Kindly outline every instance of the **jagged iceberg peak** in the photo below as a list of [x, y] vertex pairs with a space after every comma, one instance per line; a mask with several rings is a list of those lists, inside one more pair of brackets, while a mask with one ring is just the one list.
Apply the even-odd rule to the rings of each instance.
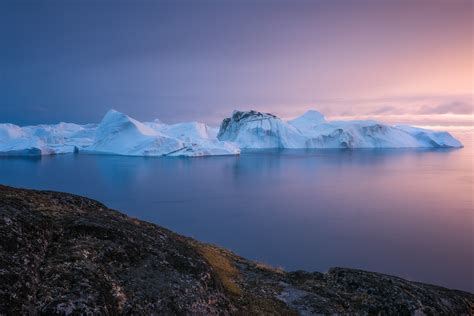
[[143, 123], [115, 110], [110, 110], [104, 117], [97, 129], [95, 140], [93, 145], [85, 149], [87, 152], [139, 156], [193, 156], [216, 155], [230, 155], [239, 154], [239, 149], [234, 145], [221, 142], [216, 139], [210, 139], [207, 133], [207, 128], [204, 124], [195, 122], [189, 123], [180, 123], [172, 125], [149, 123]]
[[278, 119], [278, 117], [270, 113], [265, 113], [253, 110], [248, 111], [244, 111], [234, 110], [231, 118], [235, 121], [240, 121], [252, 119], [260, 119], [269, 118]]
[[289, 124], [301, 130], [312, 129], [316, 127], [317, 125], [327, 123], [325, 116], [321, 113], [315, 110], [309, 110], [302, 115], [294, 119], [288, 121]]
[[241, 126], [248, 122], [253, 122], [258, 121], [280, 119], [272, 114], [259, 112], [254, 110], [244, 111], [234, 110], [231, 117], [224, 119], [221, 124], [217, 138], [223, 140], [229, 140], [233, 141], [239, 128]]
[[109, 110], [103, 118], [98, 127], [95, 134], [94, 143], [85, 149], [85, 151], [94, 153], [142, 156], [162, 155], [179, 149], [184, 146], [177, 140], [171, 139], [159, 134], [158, 132], [142, 123], [122, 113], [115, 110]]
[[98, 127], [98, 133], [108, 134], [122, 131], [127, 128], [135, 129], [142, 134], [151, 136], [156, 135], [156, 131], [142, 123], [138, 121], [121, 112], [111, 109], [105, 115], [100, 123]]
[[254, 110], [244, 111], [234, 110], [230, 118], [225, 118], [221, 124], [219, 133], [218, 138], [222, 131], [223, 135], [231, 125], [231, 123], [242, 123], [252, 121], [259, 121], [267, 119], [271, 120], [275, 119], [280, 120], [278, 117], [272, 114], [268, 113], [259, 112]]

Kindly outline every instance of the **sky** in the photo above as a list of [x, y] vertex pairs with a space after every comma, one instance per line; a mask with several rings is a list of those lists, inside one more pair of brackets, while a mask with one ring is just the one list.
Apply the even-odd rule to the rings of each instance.
[[333, 119], [358, 118], [373, 118], [389, 122], [401, 122], [419, 125], [473, 126], [474, 84], [473, 55], [473, 40], [474, 0], [402, 0], [398, 1], [352, 0], [303, 1], [263, 0], [162, 1], [78, 0], [57, 1], [43, 0], [2, 0], [0, 4], [0, 121], [23, 125], [64, 121], [80, 123], [98, 122], [109, 108], [113, 108], [141, 120], [159, 119], [169, 123], [194, 120], [217, 124], [235, 109], [254, 109], [274, 113], [284, 118], [292, 118], [309, 109], [317, 109]]

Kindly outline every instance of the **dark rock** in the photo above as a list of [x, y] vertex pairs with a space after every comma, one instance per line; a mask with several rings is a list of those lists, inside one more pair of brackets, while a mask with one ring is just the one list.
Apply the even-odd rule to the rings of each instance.
[[232, 125], [238, 125], [240, 122], [248, 120], [260, 120], [268, 118], [273, 119], [279, 119], [278, 117], [270, 113], [266, 113], [260, 112], [253, 110], [248, 111], [234, 111], [230, 118], [225, 118], [222, 122], [218, 133], [217, 138], [221, 140], [225, 140], [224, 135], [231, 129]]
[[370, 314], [445, 314], [458, 315], [474, 313], [474, 294], [404, 280], [396, 277], [350, 269], [334, 268], [327, 273], [287, 272], [244, 259], [224, 249], [181, 236], [156, 225], [130, 218], [95, 201], [72, 194], [16, 189], [0, 185], [0, 315], [27, 314], [205, 314]]

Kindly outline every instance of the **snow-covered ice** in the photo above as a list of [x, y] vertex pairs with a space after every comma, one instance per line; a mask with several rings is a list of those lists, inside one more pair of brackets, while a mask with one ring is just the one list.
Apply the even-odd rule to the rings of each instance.
[[112, 110], [110, 110], [105, 116], [97, 128], [94, 139], [93, 144], [84, 148], [84, 151], [91, 153], [111, 154], [137, 156], [161, 156], [179, 150], [185, 146], [182, 142], [174, 138], [167, 137], [154, 129], [122, 113]]
[[110, 110], [105, 116], [99, 125], [96, 132], [93, 145], [84, 148], [84, 151], [91, 153], [98, 153], [137, 156], [187, 156], [192, 157], [196, 156], [217, 155], [231, 155], [240, 153], [239, 148], [232, 144], [217, 140], [217, 138], [209, 136], [216, 134], [210, 132], [210, 128], [204, 124], [195, 122], [166, 125], [157, 120], [153, 122], [142, 123], [122, 113], [112, 110]]
[[73, 152], [92, 144], [95, 127], [93, 124], [87, 125], [80, 125], [69, 123], [60, 123], [52, 125], [44, 125], [20, 127], [12, 124], [0, 124], [0, 155], [34, 155], [32, 156], [40, 155], [57, 154]]
[[316, 127], [316, 126], [327, 122], [326, 118], [320, 112], [313, 110], [309, 110], [302, 115], [292, 120], [288, 121], [289, 124], [293, 126], [302, 131], [310, 130]]
[[53, 125], [44, 125], [20, 127], [12, 124], [0, 124], [0, 155], [33, 156], [80, 152], [92, 154], [101, 154], [139, 156], [185, 156], [190, 157], [212, 155], [232, 155], [239, 154], [240, 150], [235, 144], [218, 140], [216, 136], [219, 129], [210, 127], [202, 123], [193, 122], [168, 125], [157, 120], [150, 122], [143, 123], [119, 112], [110, 109], [99, 124], [80, 125], [69, 123], [61, 123]]
[[309, 111], [297, 118], [286, 122], [273, 115], [254, 111], [234, 111], [232, 117], [225, 119], [222, 124], [218, 135], [219, 139], [237, 143], [240, 148], [250, 148], [254, 149], [265, 148], [413, 148], [418, 147], [427, 148], [450, 147], [462, 147], [462, 144], [447, 132], [432, 131], [414, 127], [399, 125], [392, 126], [380, 122], [368, 120], [364, 121], [327, 121], [323, 115], [316, 111]]
[[185, 156], [189, 157], [213, 155], [235, 155], [240, 153], [240, 149], [283, 148], [415, 148], [462, 147], [461, 143], [447, 132], [435, 131], [404, 125], [389, 125], [375, 121], [329, 121], [318, 111], [309, 111], [301, 116], [289, 121], [284, 121], [272, 114], [253, 111], [234, 111], [231, 117], [223, 120], [220, 128], [215, 128], [199, 122], [188, 122], [173, 124], [165, 124], [158, 120], [142, 123], [120, 112], [110, 110], [99, 124], [78, 125], [71, 123], [64, 123], [21, 127], [13, 124], [0, 124], [0, 155], [17, 155], [24, 156], [57, 154], [79, 152], [103, 154], [139, 156]]

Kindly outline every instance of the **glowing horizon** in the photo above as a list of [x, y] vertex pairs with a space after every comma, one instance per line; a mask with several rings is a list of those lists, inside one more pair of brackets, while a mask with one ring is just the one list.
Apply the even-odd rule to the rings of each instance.
[[0, 3], [0, 36], [5, 39], [0, 45], [2, 56], [0, 60], [2, 96], [0, 100], [0, 122], [9, 122], [21, 125], [67, 121], [82, 123], [98, 121], [110, 107], [142, 120], [156, 117], [166, 122], [197, 120], [215, 125], [235, 109], [253, 109], [275, 113], [282, 118], [293, 117], [313, 107], [329, 117], [380, 117], [382, 121], [404, 118], [417, 125], [471, 125], [474, 104], [473, 41], [474, 2], [466, 0], [448, 1], [336, 1], [228, 1], [224, 3], [208, 0], [185, 2], [158, 1], [118, 2], [88, 1], [67, 2], [52, 0], [42, 2], [28, 0], [20, 2], [4, 1]]

